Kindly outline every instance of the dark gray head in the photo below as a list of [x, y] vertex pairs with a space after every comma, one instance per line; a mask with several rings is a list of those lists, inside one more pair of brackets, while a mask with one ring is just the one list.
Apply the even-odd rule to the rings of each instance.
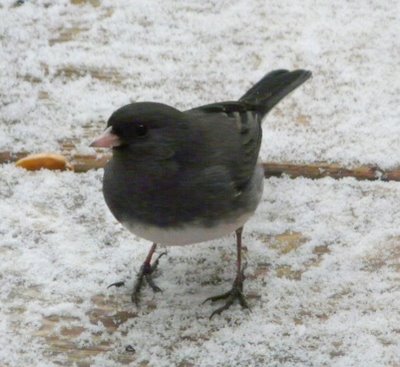
[[105, 131], [96, 139], [92, 142], [91, 146], [96, 147], [112, 147], [115, 152], [131, 151], [134, 157], [137, 152], [136, 158], [144, 158], [143, 155], [154, 158], [159, 157], [161, 158], [169, 155], [173, 155], [187, 132], [187, 122], [183, 113], [169, 106], [159, 103], [141, 102], [127, 105], [120, 108], [113, 113], [109, 119]]

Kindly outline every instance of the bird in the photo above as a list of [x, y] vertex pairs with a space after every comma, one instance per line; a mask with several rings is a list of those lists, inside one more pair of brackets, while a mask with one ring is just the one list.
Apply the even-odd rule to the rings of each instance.
[[[139, 304], [141, 290], [145, 280], [155, 293], [162, 290], [155, 284], [152, 276], [159, 263], [162, 253], [152, 262], [158, 245], [169, 246], [190, 245], [219, 238], [232, 233], [236, 233], [236, 274], [231, 288], [225, 293], [207, 298], [211, 302], [224, 301], [222, 305], [213, 311], [210, 318], [226, 310], [237, 300], [242, 308], [249, 308], [243, 289], [245, 276], [242, 261], [242, 237], [244, 225], [253, 215], [262, 198], [264, 174], [259, 155], [262, 138], [262, 121], [269, 111], [287, 95], [311, 77], [312, 72], [300, 69], [292, 71], [280, 69], [268, 73], [237, 100], [231, 100], [209, 104], [183, 111], [162, 103], [150, 102], [136, 102], [125, 105], [112, 113], [103, 132], [91, 143], [91, 147], [112, 148], [112, 157], [105, 167], [103, 181], [103, 195], [108, 208], [116, 219], [132, 233], [151, 242], [151, 247], [137, 275], [131, 298], [134, 303]], [[110, 285], [121, 286], [124, 282], [117, 282]]]

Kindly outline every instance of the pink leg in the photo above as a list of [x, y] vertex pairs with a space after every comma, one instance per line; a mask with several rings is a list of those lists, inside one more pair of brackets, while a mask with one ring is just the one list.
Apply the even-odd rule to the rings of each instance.
[[223, 294], [207, 298], [204, 302], [210, 301], [213, 302], [221, 300], [226, 299], [226, 303], [224, 305], [212, 312], [210, 319], [217, 314], [221, 314], [225, 310], [229, 308], [237, 299], [242, 307], [243, 308], [249, 308], [246, 300], [243, 294], [243, 282], [245, 278], [244, 273], [244, 269], [241, 264], [242, 260], [241, 256], [242, 244], [242, 237], [243, 227], [236, 230], [237, 259], [236, 264], [237, 265], [236, 272], [236, 277], [233, 283], [232, 289]]
[[139, 299], [140, 291], [143, 285], [144, 278], [148, 284], [154, 292], [161, 292], [161, 290], [154, 282], [152, 278], [152, 274], [156, 269], [158, 265], [160, 257], [166, 254], [166, 252], [161, 253], [154, 262], [152, 265], [151, 261], [157, 247], [157, 243], [153, 243], [143, 264], [142, 265], [140, 270], [137, 276], [136, 280], [131, 297], [132, 301], [137, 305], [139, 304]]

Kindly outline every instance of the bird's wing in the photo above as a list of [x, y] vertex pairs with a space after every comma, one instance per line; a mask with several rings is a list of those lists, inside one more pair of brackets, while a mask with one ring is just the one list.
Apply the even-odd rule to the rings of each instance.
[[[261, 120], [279, 101], [311, 77], [311, 72], [304, 70], [289, 71], [285, 70], [275, 70], [266, 75], [243, 95], [240, 100], [209, 104], [185, 112], [198, 118], [205, 126], [207, 131], [218, 132], [219, 141], [215, 142], [207, 133], [207, 143], [214, 143], [210, 148], [218, 146], [220, 151], [229, 156], [224, 158], [218, 157], [213, 159], [214, 162], [219, 162], [231, 168], [231, 173], [235, 186], [240, 190], [248, 183], [253, 173], [258, 157], [262, 137]], [[218, 128], [212, 128], [218, 123]]]
[[230, 169], [233, 182], [237, 190], [242, 190], [252, 177], [258, 157], [262, 137], [261, 122], [261, 116], [257, 111], [255, 106], [247, 102], [235, 101], [228, 101], [201, 106], [186, 112], [198, 117], [201, 120], [208, 121], [208, 129], [213, 130], [213, 125], [215, 130], [220, 132], [216, 144], [226, 156], [219, 158], [228, 164]]

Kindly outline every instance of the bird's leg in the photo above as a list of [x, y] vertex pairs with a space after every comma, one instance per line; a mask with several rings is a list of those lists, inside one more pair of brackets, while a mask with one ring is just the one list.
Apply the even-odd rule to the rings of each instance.
[[[145, 279], [154, 292], [160, 292], [161, 290], [154, 282], [152, 278], [152, 274], [157, 268], [159, 263], [159, 259], [164, 255], [166, 255], [166, 252], [162, 252], [151, 265], [151, 260], [154, 254], [157, 247], [157, 243], [153, 243], [151, 248], [137, 275], [133, 290], [131, 296], [132, 302], [134, 302], [137, 306], [139, 302], [139, 297], [140, 291], [143, 285]], [[125, 281], [120, 281], [111, 284], [107, 287], [109, 288], [113, 286], [120, 287], [125, 285]]]
[[144, 278], [148, 284], [154, 292], [160, 292], [161, 290], [154, 282], [152, 278], [152, 273], [156, 270], [159, 263], [159, 259], [167, 253], [165, 252], [161, 253], [151, 265], [151, 260], [154, 254], [157, 247], [157, 243], [153, 243], [153, 244], [144, 262], [141, 267], [139, 272], [137, 275], [133, 290], [131, 296], [132, 302], [134, 302], [137, 306], [139, 302], [139, 297], [140, 291], [143, 285]]
[[223, 294], [207, 298], [204, 302], [210, 301], [213, 302], [226, 299], [226, 303], [222, 306], [218, 308], [210, 314], [210, 319], [215, 315], [222, 313], [223, 311], [227, 309], [233, 304], [235, 300], [238, 300], [242, 308], [249, 308], [247, 302], [243, 293], [243, 283], [245, 278], [244, 274], [245, 266], [242, 267], [241, 260], [242, 239], [242, 235], [243, 227], [236, 230], [237, 256], [237, 262], [236, 277], [233, 283], [231, 290]]

